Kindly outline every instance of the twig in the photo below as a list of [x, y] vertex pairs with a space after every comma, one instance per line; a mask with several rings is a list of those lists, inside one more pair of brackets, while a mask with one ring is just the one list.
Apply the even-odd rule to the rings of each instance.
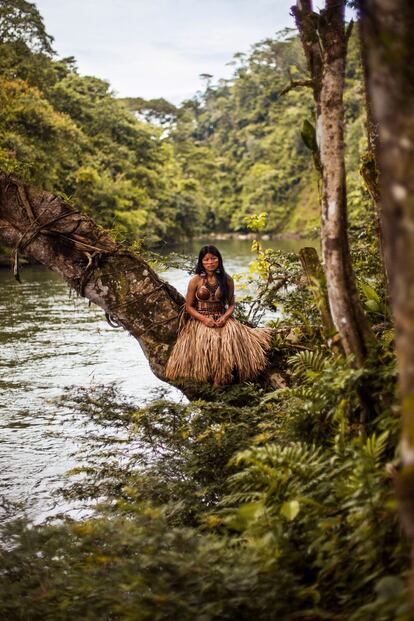
[[313, 84], [313, 80], [291, 80], [290, 82], [280, 93], [281, 96], [284, 95], [291, 90], [295, 88], [304, 87], [313, 87], [314, 83]]
[[37, 219], [36, 218], [33, 211], [32, 206], [26, 192], [25, 188], [23, 188], [17, 185], [17, 193], [20, 200], [25, 210], [30, 221], [33, 222]]

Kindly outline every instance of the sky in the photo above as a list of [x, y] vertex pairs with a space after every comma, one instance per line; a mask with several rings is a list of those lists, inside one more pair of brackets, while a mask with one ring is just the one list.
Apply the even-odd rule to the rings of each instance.
[[294, 24], [289, 12], [294, 0], [34, 0], [44, 20], [47, 32], [54, 37], [54, 48], [60, 56], [75, 56], [80, 74], [93, 75], [109, 81], [113, 90], [121, 97], [165, 98], [176, 104], [194, 95], [203, 86], [199, 74], [206, 73], [214, 75], [213, 81], [231, 76], [233, 69], [229, 64], [235, 52], [247, 52], [254, 43], [273, 35], [278, 31]]

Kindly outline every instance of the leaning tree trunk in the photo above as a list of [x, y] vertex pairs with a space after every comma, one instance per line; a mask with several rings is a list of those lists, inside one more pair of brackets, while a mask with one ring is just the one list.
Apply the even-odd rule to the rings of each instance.
[[411, 542], [412, 550], [411, 598], [414, 610], [414, 173], [414, 70], [413, 55], [414, 3], [406, 0], [361, 0], [360, 4], [364, 50], [367, 63], [367, 76], [374, 117], [379, 129], [378, 161], [380, 173], [380, 187], [383, 212], [384, 250], [390, 284], [391, 303], [396, 327], [396, 349], [399, 373], [399, 387], [402, 404], [402, 435], [401, 450], [403, 462], [403, 469], [398, 481], [402, 522]]
[[316, 109], [316, 137], [320, 155], [321, 177], [321, 229], [322, 251], [327, 283], [329, 303], [334, 323], [340, 336], [342, 345], [346, 354], [352, 354], [356, 365], [362, 366], [367, 353], [371, 332], [360, 302], [350, 257], [347, 228], [347, 205], [344, 154], [344, 123], [343, 92], [348, 34], [345, 29], [344, 8], [344, 0], [326, 0], [326, 8], [318, 14], [312, 11], [312, 0], [298, 0], [297, 5], [292, 8], [311, 75]]
[[115, 326], [122, 326], [136, 338], [143, 349], [153, 371], [160, 379], [164, 379], [164, 370], [172, 346], [176, 339], [180, 310], [184, 302], [183, 298], [172, 286], [161, 280], [142, 258], [119, 247], [103, 229], [95, 224], [92, 219], [80, 213], [54, 195], [29, 186], [0, 172], [0, 241], [15, 249], [15, 273], [18, 278], [18, 254], [23, 253], [58, 273], [80, 294], [104, 309], [111, 324]]

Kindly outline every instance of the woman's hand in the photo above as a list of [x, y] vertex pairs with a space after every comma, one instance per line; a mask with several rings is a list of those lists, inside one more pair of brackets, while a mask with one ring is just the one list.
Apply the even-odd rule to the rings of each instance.
[[214, 328], [216, 327], [216, 323], [212, 317], [208, 317], [208, 316], [204, 318], [203, 319], [202, 321], [207, 327]]
[[215, 322], [216, 327], [221, 328], [226, 324], [227, 320], [227, 318], [223, 316], [221, 317], [219, 317]]

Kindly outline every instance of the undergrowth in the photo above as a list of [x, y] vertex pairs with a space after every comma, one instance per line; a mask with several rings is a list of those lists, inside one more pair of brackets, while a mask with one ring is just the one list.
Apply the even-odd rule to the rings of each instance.
[[[278, 288], [278, 305], [283, 305], [287, 324], [295, 327], [293, 339], [286, 339], [286, 325], [278, 321], [273, 353], [286, 364], [285, 385], [276, 389], [250, 384], [221, 388], [199, 387], [197, 399], [176, 403], [161, 396], [140, 407], [121, 397], [114, 388], [67, 392], [65, 401], [88, 422], [79, 461], [61, 492], [67, 498], [92, 503], [93, 513], [82, 521], [66, 518], [35, 526], [26, 520], [10, 521], [4, 526], [0, 560], [0, 618], [15, 621], [67, 621], [81, 618], [90, 621], [178, 621], [250, 620], [408, 621], [405, 587], [409, 553], [399, 527], [393, 481], [398, 465], [399, 418], [394, 399], [395, 374], [391, 329], [385, 317], [377, 333], [376, 350], [364, 369], [354, 370], [350, 361], [327, 348], [314, 324], [317, 319], [311, 296], [299, 294], [305, 287], [294, 259], [286, 260], [268, 253], [264, 259], [278, 274], [287, 270], [285, 289]], [[367, 414], [360, 399], [361, 389], [369, 387], [373, 409]], [[268, 271], [266, 287], [268, 304], [273, 304]], [[370, 304], [372, 315], [377, 320], [382, 307]], [[305, 314], [303, 299], [311, 309]]]

